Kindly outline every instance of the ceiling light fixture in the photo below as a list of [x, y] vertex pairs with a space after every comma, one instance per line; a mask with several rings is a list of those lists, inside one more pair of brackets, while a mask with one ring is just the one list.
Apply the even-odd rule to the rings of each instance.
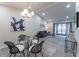
[[66, 8], [69, 8], [70, 6], [71, 5], [66, 5]]
[[43, 16], [47, 15], [45, 14], [47, 13], [42, 13]]
[[69, 16], [66, 16], [66, 19], [69, 19]]
[[35, 13], [34, 12], [31, 8], [32, 7], [28, 5], [28, 2], [27, 4], [28, 8], [24, 9], [23, 10], [21, 13], [21, 15], [25, 18], [32, 18], [30, 17], [34, 16]]

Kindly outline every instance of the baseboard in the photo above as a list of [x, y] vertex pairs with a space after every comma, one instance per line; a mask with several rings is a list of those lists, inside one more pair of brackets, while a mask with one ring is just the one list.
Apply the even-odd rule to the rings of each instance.
[[8, 46], [1, 46], [0, 49], [6, 48]]

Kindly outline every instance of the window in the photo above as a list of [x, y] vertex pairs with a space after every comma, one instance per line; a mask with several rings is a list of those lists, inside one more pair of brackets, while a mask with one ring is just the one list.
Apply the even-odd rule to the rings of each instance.
[[61, 33], [63, 34], [66, 34], [66, 24], [62, 24], [62, 25], [61, 31], [62, 29]]
[[62, 27], [61, 24], [58, 24], [58, 34], [61, 34]]
[[55, 34], [63, 34], [64, 35], [69, 34], [70, 30], [70, 23], [56, 23], [55, 26]]

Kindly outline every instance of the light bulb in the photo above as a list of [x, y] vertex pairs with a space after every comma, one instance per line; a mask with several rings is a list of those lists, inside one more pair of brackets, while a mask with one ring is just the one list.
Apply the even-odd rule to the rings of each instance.
[[28, 9], [24, 9], [24, 13], [28, 14]]
[[20, 13], [22, 14], [20, 15], [25, 16], [25, 13], [23, 12]]
[[31, 17], [31, 14], [27, 14], [28, 17]]
[[34, 15], [34, 11], [33, 12], [32, 10], [31, 15]]

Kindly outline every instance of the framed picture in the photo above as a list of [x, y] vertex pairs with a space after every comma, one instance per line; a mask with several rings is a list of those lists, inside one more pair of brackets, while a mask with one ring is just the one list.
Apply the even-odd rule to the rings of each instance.
[[11, 31], [24, 31], [25, 30], [24, 21], [23, 19], [20, 19], [18, 22], [15, 17], [12, 17], [11, 22]]

